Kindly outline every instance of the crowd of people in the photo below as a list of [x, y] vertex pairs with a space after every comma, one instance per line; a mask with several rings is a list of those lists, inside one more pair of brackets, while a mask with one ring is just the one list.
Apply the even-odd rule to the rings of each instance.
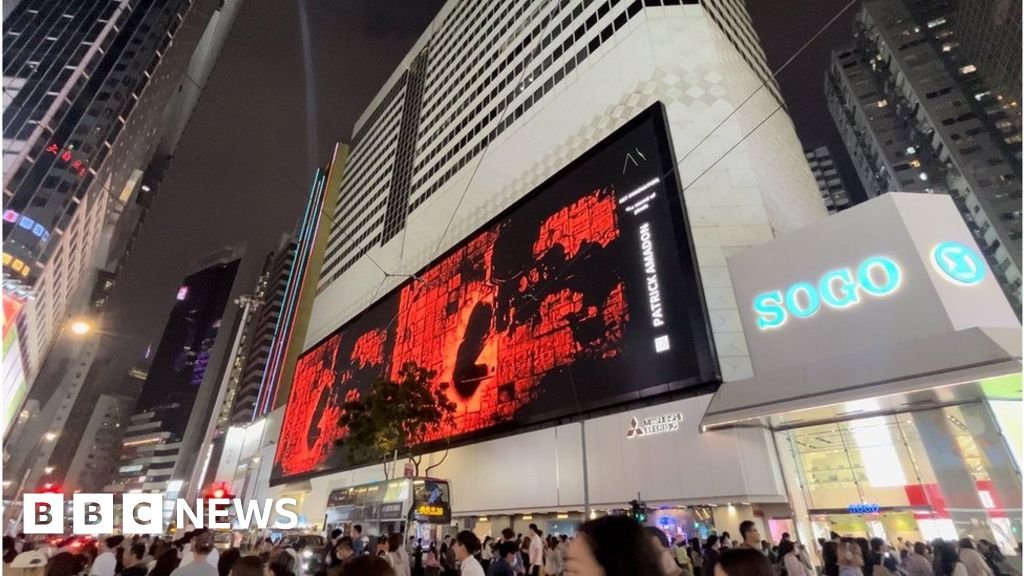
[[[832, 532], [831, 539], [816, 542], [822, 565], [815, 566], [806, 548], [785, 533], [776, 545], [762, 538], [754, 521], [741, 522], [738, 541], [727, 532], [702, 539], [669, 538], [660, 528], [642, 525], [630, 517], [610, 515], [583, 523], [574, 537], [549, 535], [532, 523], [526, 536], [505, 528], [499, 537], [481, 539], [468, 529], [429, 543], [396, 533], [373, 540], [356, 524], [348, 534], [334, 529], [324, 549], [315, 551], [265, 539], [243, 551], [232, 546], [222, 552], [215, 547], [212, 533], [205, 529], [188, 532], [176, 539], [113, 536], [96, 542], [73, 538], [52, 544], [35, 544], [22, 536], [3, 538], [3, 572], [19, 576], [1021, 576], [1019, 566], [1004, 557], [998, 546], [986, 540], [934, 541], [927, 543], [844, 537]], [[316, 563], [305, 562], [316, 554]]]

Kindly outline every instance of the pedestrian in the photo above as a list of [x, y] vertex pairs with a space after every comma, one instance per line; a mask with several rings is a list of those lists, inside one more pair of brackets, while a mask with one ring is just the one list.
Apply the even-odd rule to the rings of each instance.
[[481, 565], [485, 573], [486, 573], [493, 558], [493, 539], [490, 535], [486, 536], [481, 545], [480, 560]]
[[452, 549], [456, 560], [459, 564], [459, 572], [461, 576], [485, 576], [484, 570], [475, 556], [480, 551], [481, 543], [478, 537], [472, 531], [464, 530], [457, 534], [452, 545]]
[[684, 576], [694, 576], [694, 570], [687, 542], [685, 538], [680, 537], [675, 544], [674, 551], [676, 563], [682, 570]]
[[863, 550], [856, 540], [852, 538], [843, 538], [838, 547], [838, 556], [839, 576], [863, 576], [864, 559]]
[[519, 554], [519, 550], [514, 541], [507, 540], [501, 542], [498, 547], [497, 556], [493, 561], [487, 572], [487, 576], [517, 576], [513, 566], [515, 559]]
[[10, 564], [18, 554], [16, 547], [16, 539], [10, 536], [3, 536], [2, 543], [3, 556], [2, 560], [4, 565]]
[[865, 565], [864, 572], [865, 576], [889, 576], [888, 571], [883, 564], [885, 556], [888, 551], [888, 546], [882, 538], [874, 537], [869, 542], [869, 551], [865, 558]]
[[205, 530], [198, 530], [192, 534], [189, 561], [183, 558], [181, 564], [172, 572], [170, 576], [219, 576], [215, 563], [211, 563], [209, 559], [215, 549], [212, 532]]
[[663, 572], [664, 576], [683, 576], [683, 569], [677, 564], [676, 555], [673, 551], [667, 537], [661, 529], [653, 526], [645, 526], [644, 529], [648, 535], [650, 543], [655, 550]]
[[344, 572], [346, 576], [397, 576], [395, 570], [390, 566], [386, 560], [375, 556], [365, 555], [355, 557], [347, 564]]
[[794, 544], [791, 540], [783, 539], [780, 544], [778, 553], [781, 558], [781, 563], [786, 571], [786, 576], [815, 576], [813, 572], [809, 570], [801, 560]]
[[[732, 548], [732, 544], [733, 544], [730, 533], [727, 531], [723, 531], [723, 532], [719, 539], [720, 543], [720, 547], [722, 551]], [[708, 575], [713, 576], [713, 574]]]
[[362, 526], [356, 523], [352, 528], [352, 536], [354, 551], [356, 555], [361, 555], [369, 553], [369, 538], [363, 535], [362, 530]]
[[746, 547], [742, 546], [724, 551], [715, 567], [715, 576], [774, 576], [771, 564], [768, 560], [757, 548]]
[[178, 558], [177, 549], [172, 546], [166, 548], [157, 558], [153, 567], [150, 569], [149, 576], [169, 576], [178, 567]]
[[[739, 529], [742, 542], [740, 543], [739, 547], [752, 549], [761, 551], [761, 536], [754, 522], [750, 520], [746, 520], [740, 523]], [[724, 537], [727, 533], [723, 533]], [[722, 547], [725, 547], [724, 542]]]
[[983, 555], [976, 550], [973, 541], [968, 538], [963, 538], [959, 540], [959, 559], [964, 565], [969, 576], [993, 576], [993, 572], [986, 561]]
[[411, 576], [411, 566], [409, 556], [403, 545], [403, 541], [402, 534], [389, 534], [387, 545], [388, 549], [387, 559], [389, 563], [394, 569], [397, 576]]
[[428, 549], [424, 566], [425, 576], [439, 576], [441, 571], [441, 567], [439, 553], [435, 543], [431, 542]]
[[204, 528], [195, 530], [188, 535], [190, 537], [188, 550], [183, 553], [180, 566], [185, 566], [193, 562], [194, 551], [196, 538], [203, 537], [204, 541], [208, 538], [211, 545], [211, 550], [206, 555], [206, 560], [215, 570], [218, 566], [220, 553], [216, 548], [212, 546], [213, 542], [213, 536], [211, 531]]
[[695, 537], [690, 540], [689, 554], [693, 568], [694, 576], [704, 576], [704, 557], [700, 539]]
[[1021, 576], [1020, 570], [1011, 563], [1007, 561], [1000, 548], [995, 544], [985, 539], [980, 539], [978, 543], [977, 549], [985, 558], [989, 566], [997, 576]]
[[528, 550], [529, 558], [529, 572], [530, 576], [541, 576], [544, 562], [544, 544], [543, 533], [536, 524], [532, 524], [528, 525], [531, 532], [530, 542]]
[[639, 523], [629, 517], [617, 515], [610, 515], [586, 522], [580, 526], [578, 536], [570, 543], [565, 568], [567, 574], [574, 576], [661, 576], [661, 567], [657, 553], [648, 536]]
[[117, 570], [117, 562], [116, 551], [125, 538], [115, 535], [102, 540], [100, 545], [99, 552], [89, 571], [90, 576], [114, 576]]
[[342, 536], [337, 541], [334, 551], [334, 556], [336, 559], [332, 565], [327, 571], [327, 576], [340, 576], [343, 572], [344, 567], [348, 561], [355, 557], [353, 542], [352, 538], [347, 536]]
[[959, 558], [956, 550], [953, 544], [939, 540], [933, 541], [934, 565], [934, 576], [968, 576], [967, 568]]
[[239, 558], [232, 566], [230, 576], [264, 576], [264, 572], [263, 563], [259, 557], [255, 555], [247, 555]]
[[146, 549], [145, 543], [137, 543], [132, 545], [123, 557], [124, 569], [119, 573], [123, 576], [145, 576], [149, 573], [144, 560]]
[[932, 563], [926, 556], [926, 547], [924, 543], [920, 542], [916, 542], [911, 550], [903, 561], [903, 567], [909, 576], [934, 576], [934, 571]]
[[331, 531], [323, 557], [324, 572], [339, 562], [336, 553], [336, 548], [338, 540], [343, 536], [344, 532], [340, 528], [336, 528]]
[[705, 576], [715, 576], [715, 565], [719, 561], [721, 544], [717, 535], [710, 535], [705, 543], [704, 550], [703, 571]]
[[547, 545], [544, 550], [544, 574], [547, 576], [560, 576], [563, 570], [561, 556], [558, 547], [558, 539], [550, 535], [547, 540]]
[[229, 576], [235, 563], [240, 559], [241, 555], [240, 551], [236, 548], [229, 548], [218, 558], [217, 568], [219, 576]]

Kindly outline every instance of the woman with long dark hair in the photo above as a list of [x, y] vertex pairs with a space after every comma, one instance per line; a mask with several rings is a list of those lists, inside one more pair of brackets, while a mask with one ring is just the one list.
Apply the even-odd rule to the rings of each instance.
[[968, 572], [965, 566], [959, 559], [956, 549], [951, 543], [939, 540], [935, 540], [933, 544], [935, 576], [968, 576]]
[[723, 552], [715, 568], [715, 576], [775, 576], [771, 564], [763, 553], [756, 549], [750, 548], [733, 548]]

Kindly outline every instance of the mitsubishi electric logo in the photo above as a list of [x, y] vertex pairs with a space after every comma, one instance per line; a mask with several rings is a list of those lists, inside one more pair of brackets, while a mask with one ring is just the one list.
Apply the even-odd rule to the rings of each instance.
[[985, 264], [982, 258], [976, 251], [961, 243], [954, 241], [947, 241], [939, 244], [933, 249], [932, 262], [936, 269], [954, 283], [966, 286], [976, 285], [984, 279], [985, 273]]
[[683, 420], [683, 415], [678, 412], [665, 415], [644, 418], [639, 420], [635, 417], [631, 418], [629, 427], [626, 434], [627, 438], [636, 438], [649, 435], [678, 431]]

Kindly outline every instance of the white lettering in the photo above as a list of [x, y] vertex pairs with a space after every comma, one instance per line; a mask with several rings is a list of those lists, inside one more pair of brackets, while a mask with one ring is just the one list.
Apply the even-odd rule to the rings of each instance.
[[268, 499], [265, 500], [262, 508], [256, 500], [250, 500], [248, 508], [243, 506], [241, 500], [235, 499], [234, 504], [236, 515], [239, 525], [246, 527], [251, 527], [254, 519], [257, 527], [261, 530], [267, 529], [268, 522], [273, 505], [272, 500]]
[[293, 508], [297, 505], [297, 501], [292, 498], [281, 498], [275, 504], [275, 510], [279, 517], [285, 517], [289, 519], [289, 521], [284, 523], [280, 522], [275, 523], [275, 528], [280, 529], [291, 529], [298, 526], [298, 517], [295, 511], [285, 507], [286, 504]]
[[197, 528], [203, 528], [203, 499], [197, 499], [195, 512], [184, 499], [178, 499], [176, 509], [176, 525], [180, 531], [186, 525], [185, 518], [186, 514], [191, 521], [191, 525]]
[[646, 279], [652, 323], [653, 327], [660, 327], [664, 325], [664, 321], [662, 305], [658, 283], [656, 264], [654, 257], [649, 223], [646, 222], [640, 225], [640, 235], [644, 266], [644, 270], [647, 275]]

